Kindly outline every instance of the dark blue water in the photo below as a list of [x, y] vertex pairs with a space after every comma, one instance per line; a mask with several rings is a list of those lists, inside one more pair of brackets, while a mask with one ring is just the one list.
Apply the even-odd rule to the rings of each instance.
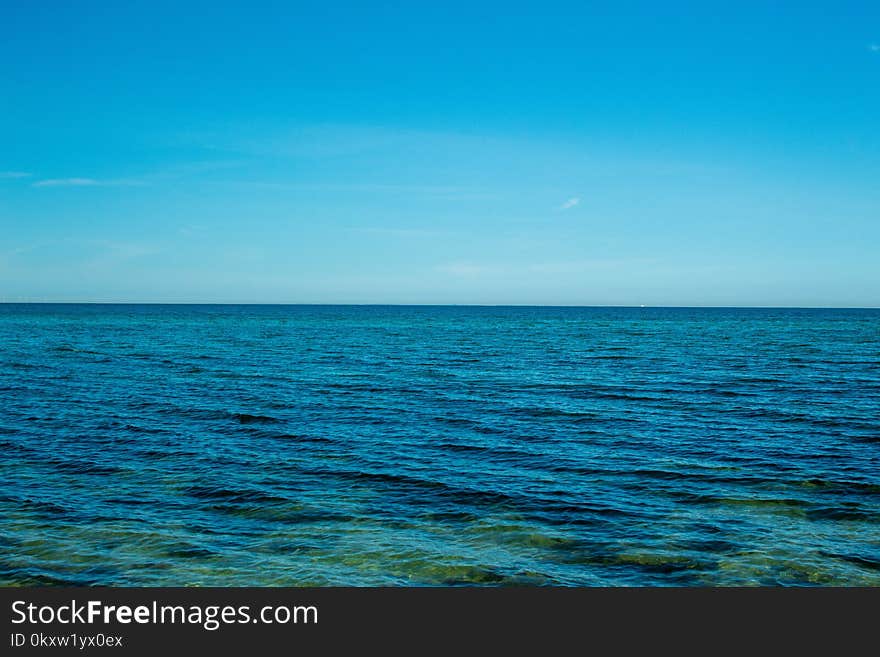
[[141, 585], [510, 584], [600, 585], [880, 584], [880, 310], [221, 306], [1, 305], [0, 310], [0, 583]]

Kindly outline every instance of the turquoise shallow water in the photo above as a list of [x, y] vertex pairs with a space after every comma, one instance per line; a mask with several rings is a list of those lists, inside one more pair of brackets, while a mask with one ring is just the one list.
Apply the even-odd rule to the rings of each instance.
[[524, 584], [599, 585], [880, 584], [880, 311], [744, 309], [0, 305], [0, 584], [219, 585], [341, 585]]

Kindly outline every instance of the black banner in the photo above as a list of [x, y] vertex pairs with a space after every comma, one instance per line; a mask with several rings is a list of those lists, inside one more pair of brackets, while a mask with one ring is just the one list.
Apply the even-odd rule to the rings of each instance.
[[2, 654], [22, 654], [36, 650], [59, 653], [97, 651], [107, 654], [135, 654], [257, 651], [261, 653], [381, 649], [413, 653], [429, 650], [458, 653], [478, 650], [555, 651], [584, 653], [649, 651], [687, 648], [707, 653], [720, 649], [780, 649], [788, 653], [800, 647], [861, 651], [873, 644], [880, 589], [714, 589], [404, 588], [136, 588], [2, 588], [4, 634]]

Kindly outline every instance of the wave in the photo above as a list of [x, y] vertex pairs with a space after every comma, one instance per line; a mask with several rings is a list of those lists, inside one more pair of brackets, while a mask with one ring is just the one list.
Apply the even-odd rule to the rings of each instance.
[[253, 489], [241, 488], [228, 488], [220, 486], [202, 485], [193, 485], [180, 489], [182, 494], [202, 500], [242, 504], [274, 504], [291, 502], [288, 498]]

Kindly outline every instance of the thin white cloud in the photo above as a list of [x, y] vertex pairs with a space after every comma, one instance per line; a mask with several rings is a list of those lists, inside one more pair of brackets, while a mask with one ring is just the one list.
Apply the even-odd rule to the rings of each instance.
[[880, 53], [880, 44], [877, 43], [873, 43], [869, 45], [869, 50]]
[[157, 171], [140, 174], [130, 178], [99, 179], [87, 177], [75, 177], [42, 179], [32, 183], [32, 187], [103, 187], [136, 186], [149, 186], [171, 180], [177, 180], [240, 165], [241, 161], [211, 161], [209, 162], [195, 162], [185, 163]]
[[32, 175], [27, 172], [13, 171], [2, 171], [0, 174], [0, 179], [18, 179], [28, 177]]
[[435, 269], [440, 272], [458, 277], [475, 277], [494, 271], [493, 267], [487, 265], [483, 265], [467, 262], [452, 262], [437, 266]]
[[601, 258], [586, 260], [570, 260], [516, 263], [482, 263], [470, 261], [458, 261], [435, 265], [434, 270], [448, 275], [465, 278], [471, 278], [483, 276], [491, 276], [499, 280], [523, 280], [534, 281], [538, 277], [563, 275], [592, 274], [630, 268], [637, 266], [643, 267], [656, 266], [657, 260], [645, 258]]
[[178, 228], [178, 234], [185, 236], [189, 236], [206, 232], [209, 228], [203, 224], [188, 224], [182, 226]]
[[564, 202], [559, 208], [561, 210], [567, 210], [573, 208], [579, 204], [581, 199], [578, 197], [573, 197]]
[[102, 252], [102, 256], [94, 262], [102, 262], [110, 260], [116, 261], [142, 257], [154, 254], [158, 252], [158, 247], [154, 245], [128, 242], [118, 242], [106, 240], [88, 240], [83, 243], [98, 249]]
[[350, 229], [354, 232], [371, 234], [390, 237], [396, 237], [407, 238], [411, 237], [418, 238], [425, 238], [436, 237], [451, 234], [447, 231], [434, 230], [411, 228], [375, 227], [354, 227]]
[[636, 266], [648, 267], [656, 265], [656, 260], [644, 258], [601, 258], [599, 259], [564, 261], [537, 262], [526, 265], [523, 269], [530, 274], [563, 274], [567, 275], [588, 273], [609, 270], [629, 268]]
[[97, 180], [89, 178], [78, 178], [47, 179], [38, 181], [34, 183], [33, 187], [47, 187], [70, 186], [95, 186], [101, 184]]
[[101, 180], [91, 178], [77, 177], [69, 178], [45, 179], [33, 183], [33, 187], [80, 187], [103, 186], [134, 186], [146, 184], [143, 181], [131, 179]]
[[[335, 184], [267, 182], [255, 181], [244, 181], [240, 184], [268, 189], [298, 191], [330, 192], [401, 193], [436, 194], [456, 194], [470, 191], [466, 188], [450, 186], [412, 185], [382, 184], [368, 183]], [[220, 182], [216, 184], [228, 185], [228, 182]]]

